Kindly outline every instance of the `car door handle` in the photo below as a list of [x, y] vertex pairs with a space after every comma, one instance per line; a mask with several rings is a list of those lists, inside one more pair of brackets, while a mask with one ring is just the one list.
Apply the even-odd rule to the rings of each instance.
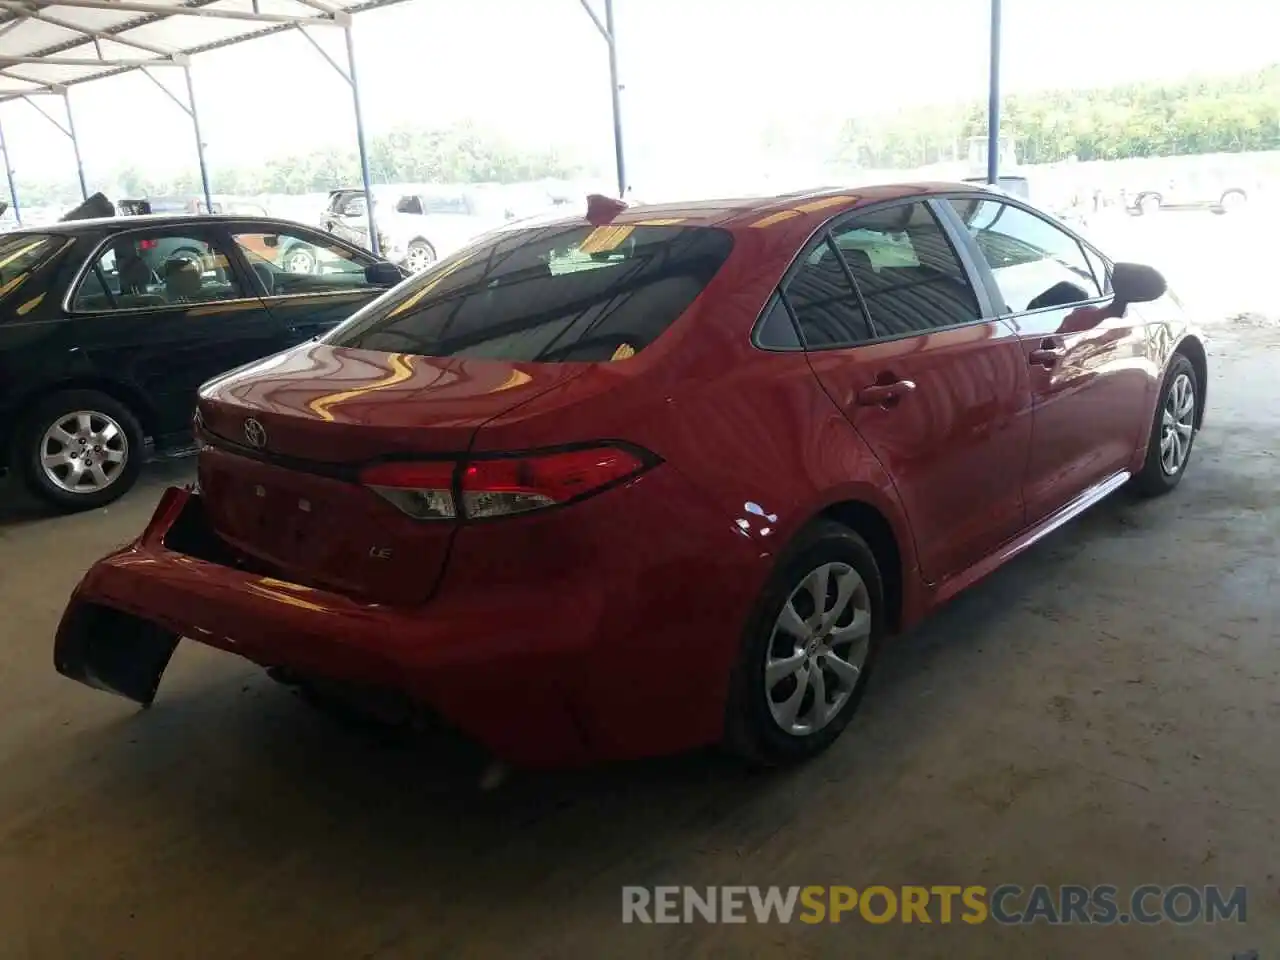
[[910, 380], [900, 380], [890, 383], [879, 383], [864, 388], [856, 395], [856, 403], [861, 406], [883, 406], [895, 403], [903, 397], [916, 389], [916, 384]]
[[1034, 365], [1039, 365], [1047, 368], [1055, 366], [1063, 357], [1065, 353], [1065, 348], [1052, 338], [1047, 338], [1041, 342], [1040, 346], [1029, 354], [1029, 362]]

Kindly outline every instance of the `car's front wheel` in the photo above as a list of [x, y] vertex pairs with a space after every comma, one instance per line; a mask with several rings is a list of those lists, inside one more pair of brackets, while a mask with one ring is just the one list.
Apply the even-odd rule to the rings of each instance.
[[1150, 435], [1147, 453], [1143, 467], [1134, 480], [1134, 489], [1143, 496], [1157, 496], [1171, 491], [1180, 481], [1188, 464], [1198, 427], [1200, 385], [1194, 367], [1185, 355], [1175, 354], [1166, 374]]
[[143, 454], [143, 431], [136, 417], [128, 408], [112, 397], [95, 390], [68, 390], [44, 397], [24, 419], [17, 433], [15, 452], [16, 466], [31, 493], [62, 510], [75, 511], [102, 506], [119, 498], [136, 483]]
[[726, 722], [726, 744], [732, 751], [754, 763], [771, 766], [807, 759], [827, 748], [841, 733], [857, 708], [875, 658], [884, 623], [882, 579], [873, 552], [855, 532], [839, 524], [824, 520], [803, 533], [767, 584], [745, 636], [732, 681]]

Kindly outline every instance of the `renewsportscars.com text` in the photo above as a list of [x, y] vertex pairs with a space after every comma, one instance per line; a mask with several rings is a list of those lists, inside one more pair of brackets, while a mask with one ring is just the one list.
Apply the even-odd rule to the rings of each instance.
[[1018, 924], [1083, 925], [1245, 922], [1247, 918], [1247, 889], [1243, 887], [1141, 885], [1125, 893], [1114, 885], [1036, 885], [1029, 887], [1006, 883], [997, 887], [947, 885], [890, 887], [878, 885], [860, 889], [848, 886], [721, 886], [717, 887], [661, 886], [623, 886], [622, 891], [622, 919], [624, 923], [836, 923], [843, 922], [923, 924]]

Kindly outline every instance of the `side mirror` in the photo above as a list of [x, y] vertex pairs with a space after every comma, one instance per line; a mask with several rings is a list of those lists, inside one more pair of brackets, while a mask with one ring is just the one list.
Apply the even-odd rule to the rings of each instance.
[[365, 268], [365, 275], [367, 282], [374, 286], [391, 287], [401, 282], [406, 277], [399, 267], [387, 261], [376, 261]]
[[1167, 283], [1161, 273], [1152, 267], [1141, 264], [1121, 262], [1114, 264], [1112, 271], [1112, 286], [1116, 300], [1122, 304], [1144, 303], [1157, 300], [1167, 292]]

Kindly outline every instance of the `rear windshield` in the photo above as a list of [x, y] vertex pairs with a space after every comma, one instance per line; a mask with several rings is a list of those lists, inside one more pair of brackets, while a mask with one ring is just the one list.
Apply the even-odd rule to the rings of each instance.
[[42, 234], [17, 233], [0, 236], [0, 299], [17, 287], [23, 278], [59, 251], [66, 242], [66, 238]]
[[551, 362], [599, 362], [628, 357], [648, 346], [687, 309], [726, 260], [733, 244], [730, 233], [715, 228], [629, 225], [598, 227], [559, 224], [554, 226], [516, 230], [489, 238], [451, 257], [362, 310], [327, 336], [327, 342], [340, 346], [425, 355]]

